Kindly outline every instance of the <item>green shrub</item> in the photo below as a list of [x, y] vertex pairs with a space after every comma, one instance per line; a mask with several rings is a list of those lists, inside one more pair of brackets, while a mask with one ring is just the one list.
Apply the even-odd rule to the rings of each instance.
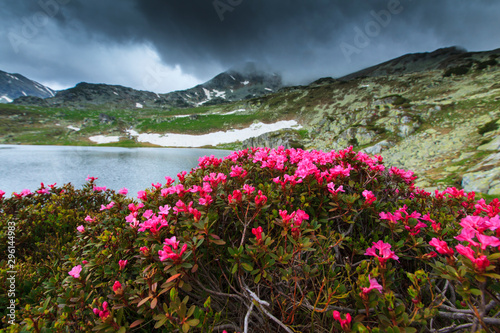
[[[498, 260], [499, 202], [474, 201], [474, 194], [451, 188], [433, 195], [415, 187], [413, 172], [384, 167], [381, 158], [353, 152], [351, 148], [337, 152], [305, 151], [298, 149], [253, 148], [235, 152], [222, 161], [213, 157], [202, 157], [198, 168], [179, 174], [177, 184], [171, 179], [139, 193], [138, 200], [131, 204], [123, 197], [111, 194], [101, 208], [85, 204], [95, 196], [102, 200], [103, 193], [86, 190], [72, 193], [85, 211], [72, 226], [76, 236], [50, 265], [51, 273], [36, 289], [39, 297], [21, 305], [18, 315], [22, 325], [9, 326], [12, 331], [108, 331], [131, 332], [172, 331], [324, 332], [336, 331], [377, 332], [455, 331], [456, 326], [477, 330], [499, 325], [495, 315], [499, 311], [500, 273], [495, 265]], [[3, 199], [0, 212], [22, 200], [37, 201], [41, 193], [24, 197]], [[22, 261], [28, 271], [35, 262]], [[17, 218], [14, 210], [9, 216]]]

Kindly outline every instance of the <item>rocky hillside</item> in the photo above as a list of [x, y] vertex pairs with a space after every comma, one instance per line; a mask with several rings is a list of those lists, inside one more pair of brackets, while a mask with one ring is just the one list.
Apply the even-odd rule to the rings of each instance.
[[55, 95], [55, 91], [39, 83], [29, 79], [19, 74], [12, 74], [0, 71], [0, 103], [10, 103], [15, 99], [21, 96], [32, 96], [40, 98], [46, 98], [51, 97]]
[[462, 187], [469, 191], [477, 191], [500, 196], [500, 80], [500, 49], [487, 52], [467, 52], [454, 48], [447, 48], [430, 53], [407, 55], [336, 80], [329, 78], [320, 79], [305, 87], [284, 88], [280, 93], [249, 101], [249, 108], [297, 118], [308, 131], [309, 137], [300, 143], [308, 149], [340, 149], [350, 145], [372, 154], [381, 154], [389, 165], [394, 165], [405, 169], [418, 170], [421, 186], [432, 189], [446, 185]]
[[58, 107], [87, 108], [97, 106], [127, 108], [131, 109], [138, 108], [154, 108], [165, 109], [217, 105], [262, 96], [276, 91], [282, 87], [281, 77], [274, 73], [270, 74], [258, 69], [255, 65], [250, 63], [240, 70], [229, 70], [198, 86], [185, 90], [163, 94], [159, 94], [146, 91], [141, 91], [117, 85], [81, 83], [70, 89], [59, 91], [55, 96], [48, 98], [21, 97], [15, 100], [14, 104]]

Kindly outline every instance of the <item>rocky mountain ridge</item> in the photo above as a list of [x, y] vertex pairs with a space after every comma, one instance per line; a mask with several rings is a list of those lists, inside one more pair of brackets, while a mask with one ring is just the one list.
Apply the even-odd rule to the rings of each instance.
[[40, 98], [46, 98], [51, 97], [55, 95], [55, 91], [35, 81], [29, 79], [20, 74], [13, 74], [5, 72], [0, 70], [0, 103], [9, 103], [21, 96], [34, 96]]
[[275, 73], [270, 74], [258, 69], [253, 65], [248, 65], [245, 71], [229, 70], [218, 75], [206, 82], [189, 89], [162, 94], [138, 90], [118, 85], [96, 84], [82, 82], [71, 88], [59, 91], [54, 95], [47, 98], [33, 95], [20, 97], [14, 100], [14, 104], [23, 105], [54, 107], [70, 107], [80, 109], [99, 106], [104, 106], [114, 108], [128, 108], [132, 109], [151, 108], [165, 109], [174, 108], [183, 108], [224, 104], [265, 95], [275, 91], [282, 87], [281, 76]]

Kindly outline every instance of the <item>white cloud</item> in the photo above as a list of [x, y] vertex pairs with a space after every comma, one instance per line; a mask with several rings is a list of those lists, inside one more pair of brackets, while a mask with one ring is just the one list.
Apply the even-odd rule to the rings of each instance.
[[62, 31], [50, 21], [39, 33], [17, 45], [17, 52], [7, 44], [0, 48], [4, 54], [11, 53], [7, 60], [0, 69], [9, 72], [16, 72], [56, 90], [66, 89], [72, 87], [81, 82], [113, 84], [161, 93], [190, 88], [203, 82], [194, 76], [184, 72], [179, 64], [168, 65], [163, 63], [157, 51], [150, 43], [137, 41], [138, 42], [120, 43], [101, 39], [94, 36], [79, 36], [73, 39], [67, 37], [76, 32]]

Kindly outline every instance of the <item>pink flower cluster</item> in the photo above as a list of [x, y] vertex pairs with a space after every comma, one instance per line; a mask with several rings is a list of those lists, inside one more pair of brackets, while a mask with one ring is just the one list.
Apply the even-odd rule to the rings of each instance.
[[260, 243], [262, 239], [262, 236], [263, 230], [261, 226], [257, 227], [259, 228], [254, 228], [253, 227], [252, 232], [255, 236], [258, 243]]
[[76, 278], [80, 278], [80, 274], [82, 270], [82, 266], [80, 265], [76, 265], [78, 266], [75, 266], [70, 270], [68, 274], [73, 277]]
[[370, 274], [369, 277], [369, 281], [370, 285], [368, 288], [364, 287], [361, 288], [363, 294], [367, 295], [370, 291], [375, 289], [376, 290], [380, 293], [382, 293], [383, 287], [379, 284], [375, 278], [371, 278]]
[[[399, 258], [394, 252], [389, 249], [391, 249], [391, 245], [387, 243], [385, 243], [381, 240], [377, 241], [379, 242], [373, 242], [373, 246], [372, 247], [367, 249], [364, 255], [369, 255], [378, 258], [379, 262], [382, 267], [385, 267], [385, 265], [388, 259], [391, 259], [398, 260]], [[378, 249], [378, 254], [377, 252]]]
[[333, 318], [340, 323], [341, 327], [343, 330], [347, 330], [350, 329], [350, 324], [352, 319], [350, 314], [348, 312], [345, 316], [345, 319], [342, 319], [340, 313], [340, 312], [335, 310], [334, 312], [333, 310]]
[[[394, 225], [398, 223], [398, 221], [402, 221], [403, 225], [404, 225], [405, 229], [409, 231], [411, 235], [416, 235], [420, 233], [422, 228], [428, 227], [426, 226], [428, 225], [420, 221], [421, 219], [431, 221], [429, 215], [424, 216], [424, 218], [421, 218], [421, 214], [415, 211], [410, 214], [407, 211], [408, 208], [405, 204], [403, 207], [395, 211], [394, 214], [382, 212], [378, 213], [381, 220], [387, 220]], [[416, 220], [416, 224], [410, 223], [410, 219]]]
[[109, 317], [110, 313], [108, 308], [108, 304], [105, 300], [102, 305], [103, 309], [104, 310], [99, 310], [98, 308], [94, 308], [93, 311], [95, 315], [99, 316], [102, 320], [106, 320]]
[[180, 252], [175, 250], [178, 250], [179, 245], [179, 241], [177, 241], [175, 236], [174, 236], [169, 239], [167, 237], [164, 242], [163, 250], [159, 250], [158, 252], [160, 260], [160, 261], [164, 261], [168, 259], [172, 259], [174, 262], [178, 261], [182, 259], [182, 256], [187, 249], [187, 244], [184, 244], [181, 249]]

